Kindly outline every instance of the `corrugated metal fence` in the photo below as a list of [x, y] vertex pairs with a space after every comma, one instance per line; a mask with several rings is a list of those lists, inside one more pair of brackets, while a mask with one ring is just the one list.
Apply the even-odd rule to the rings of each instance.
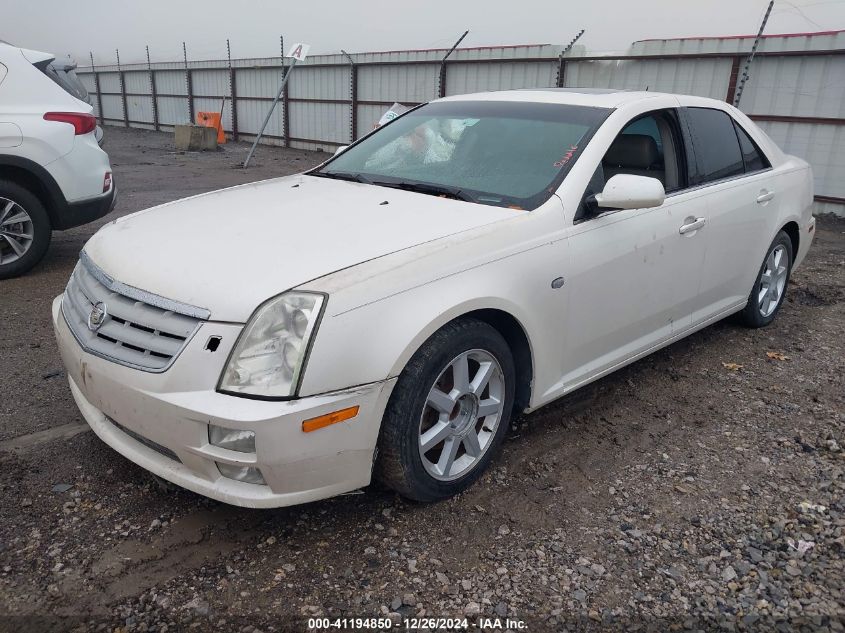
[[[625, 55], [590, 56], [580, 46], [561, 57], [561, 46], [543, 45], [458, 49], [444, 62], [445, 49], [313, 56], [298, 65], [266, 130], [266, 142], [307, 149], [333, 150], [368, 132], [386, 109], [396, 101], [410, 106], [441, 96], [492, 90], [550, 86], [642, 89], [699, 95], [732, 101], [740, 71], [753, 41], [750, 37], [650, 40], [635, 43]], [[845, 213], [845, 31], [765, 37], [758, 50], [740, 105], [785, 151], [803, 157], [813, 165], [816, 180], [817, 212]], [[198, 111], [222, 111], [224, 127], [234, 139], [253, 139], [288, 67], [278, 58], [182, 62], [80, 68], [77, 72], [90, 91], [100, 123], [162, 130], [193, 121]]]

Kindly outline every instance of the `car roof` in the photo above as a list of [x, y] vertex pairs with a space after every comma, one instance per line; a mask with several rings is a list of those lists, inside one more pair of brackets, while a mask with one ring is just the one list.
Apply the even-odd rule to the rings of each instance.
[[55, 55], [49, 53], [22, 48], [0, 41], [0, 54], [4, 57], [9, 55], [20, 54], [31, 64], [35, 64], [55, 59]]
[[674, 97], [679, 96], [658, 92], [610, 89], [583, 88], [530, 88], [459, 95], [443, 98], [442, 101], [502, 101], [556, 103], [568, 105], [578, 105], [608, 108], [617, 108], [628, 103], [665, 96]]

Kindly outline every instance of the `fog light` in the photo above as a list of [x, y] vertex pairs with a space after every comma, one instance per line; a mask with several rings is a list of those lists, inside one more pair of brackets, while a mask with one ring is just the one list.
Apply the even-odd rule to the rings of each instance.
[[213, 445], [228, 450], [245, 453], [255, 453], [255, 433], [252, 431], [228, 429], [214, 425], [209, 425], [209, 442]]
[[221, 475], [227, 478], [247, 483], [256, 484], [266, 484], [260, 470], [255, 467], [244, 467], [215, 462]]

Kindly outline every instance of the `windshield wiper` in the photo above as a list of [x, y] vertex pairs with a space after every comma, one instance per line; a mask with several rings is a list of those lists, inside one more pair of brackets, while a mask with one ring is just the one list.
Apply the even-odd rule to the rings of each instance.
[[321, 172], [309, 172], [312, 176], [370, 184], [426, 194], [444, 197], [471, 202], [476, 202], [473, 197], [463, 192], [460, 188], [430, 183], [421, 183], [405, 181], [392, 182], [384, 181], [375, 181], [368, 178], [359, 173], [349, 172]]
[[473, 197], [463, 192], [460, 188], [443, 185], [402, 181], [398, 182], [387, 182], [375, 181], [373, 184], [401, 189], [425, 194], [451, 198], [464, 201], [472, 202], [476, 201]]
[[373, 184], [373, 181], [359, 173], [343, 172], [310, 172], [309, 175], [319, 177], [363, 183], [368, 184]]

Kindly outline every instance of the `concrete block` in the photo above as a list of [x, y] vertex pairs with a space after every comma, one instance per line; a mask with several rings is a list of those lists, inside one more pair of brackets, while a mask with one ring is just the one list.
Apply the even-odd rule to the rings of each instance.
[[193, 125], [175, 125], [175, 145], [177, 150], [192, 151], [216, 150], [217, 146], [217, 129], [208, 127]]

